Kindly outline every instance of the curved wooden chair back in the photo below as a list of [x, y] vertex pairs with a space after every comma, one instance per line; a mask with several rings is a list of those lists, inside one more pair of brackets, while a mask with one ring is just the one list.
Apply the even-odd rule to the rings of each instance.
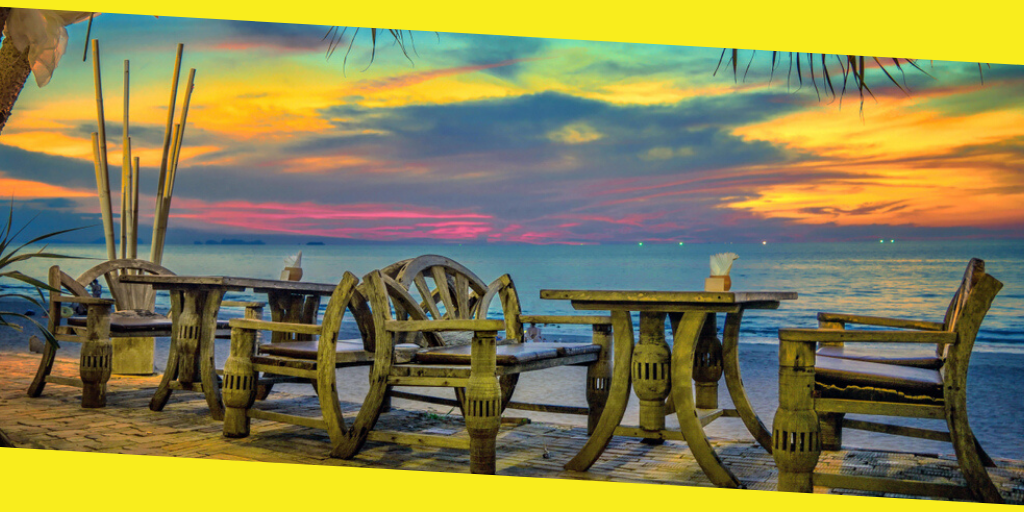
[[965, 282], [970, 281], [970, 287], [965, 293], [961, 293], [963, 300], [957, 300], [958, 306], [950, 321], [951, 326], [950, 331], [957, 333], [956, 344], [947, 345], [945, 349], [945, 363], [940, 370], [946, 387], [946, 396], [952, 391], [963, 391], [967, 384], [966, 377], [969, 361], [980, 326], [988, 311], [995, 297], [1003, 287], [1003, 283], [984, 272], [983, 262], [976, 260], [982, 264], [974, 269], [968, 268], [969, 277], [965, 277]]
[[507, 273], [488, 285], [467, 267], [449, 258], [437, 255], [424, 255], [407, 261], [395, 280], [414, 297], [419, 299], [420, 308], [432, 319], [487, 319], [493, 300], [499, 297], [503, 319], [506, 323], [506, 339], [520, 343], [524, 338], [522, 324], [519, 320], [521, 309], [517, 291], [511, 278]]
[[104, 262], [87, 270], [75, 280], [83, 289], [100, 276], [104, 276], [107, 286], [114, 301], [116, 310], [142, 310], [153, 311], [155, 306], [155, 292], [151, 285], [122, 283], [119, 277], [126, 272], [145, 273], [155, 275], [175, 275], [173, 272], [157, 264], [142, 259], [119, 259]]
[[413, 259], [403, 266], [395, 280], [413, 296], [418, 298], [422, 308], [433, 320], [448, 319], [472, 319], [476, 317], [476, 307], [479, 300], [486, 292], [488, 287], [477, 275], [464, 266], [448, 258], [435, 255], [425, 255]]
[[[947, 309], [943, 322], [945, 331], [950, 332], [954, 332], [965, 305], [972, 290], [985, 274], [985, 264], [983, 260], [976, 258], [972, 258], [968, 264], [960, 285], [954, 295]], [[937, 348], [937, 353], [941, 358], [946, 359], [948, 355], [949, 345], [939, 345]]]
[[[431, 320], [428, 314], [422, 309], [420, 301], [415, 297], [395, 279], [385, 274], [383, 270], [369, 272], [361, 282], [357, 290], [359, 295], [369, 304], [375, 302], [382, 306], [367, 309], [374, 328], [389, 320]], [[444, 345], [443, 339], [437, 333], [429, 332], [418, 336], [404, 336], [411, 333], [399, 333], [394, 341], [387, 339], [393, 344], [414, 343], [424, 347], [435, 347]], [[364, 336], [364, 341], [372, 337], [372, 343], [391, 335], [388, 331], [375, 330], [372, 336]], [[373, 284], [378, 278], [371, 279], [373, 275], [379, 273], [379, 283], [375, 289]], [[386, 294], [386, 297], [373, 297], [377, 295]], [[377, 347], [373, 346], [367, 351], [371, 351]]]

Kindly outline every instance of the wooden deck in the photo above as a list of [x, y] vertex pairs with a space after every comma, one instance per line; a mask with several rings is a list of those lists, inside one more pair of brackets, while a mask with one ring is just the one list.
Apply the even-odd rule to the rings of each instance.
[[[149, 411], [148, 404], [160, 377], [111, 378], [106, 409], [81, 409], [81, 390], [64, 386], [48, 386], [41, 398], [30, 399], [25, 392], [38, 364], [38, 356], [0, 351], [0, 426], [19, 447], [78, 451], [380, 468], [469, 473], [469, 452], [464, 450], [405, 446], [370, 442], [358, 456], [348, 461], [329, 458], [327, 433], [304, 427], [254, 420], [250, 438], [230, 439], [222, 438], [222, 424], [211, 419], [202, 394], [177, 394], [162, 413]], [[498, 437], [497, 475], [701, 486], [711, 486], [684, 443], [671, 440], [660, 446], [650, 446], [628, 438], [616, 438], [588, 473], [565, 472], [562, 467], [585, 444], [585, 429], [539, 423], [503, 425]], [[898, 453], [849, 450], [823, 453], [817, 471], [869, 476], [894, 475], [937, 482], [958, 482], [961, 477], [952, 458], [935, 458]], [[772, 457], [754, 443], [712, 438], [712, 443], [730, 469], [748, 489], [775, 490], [777, 475]], [[431, 429], [457, 437], [467, 437], [462, 420], [456, 413], [449, 417], [409, 410], [398, 410], [381, 417], [389, 430]], [[1024, 504], [1024, 461], [997, 459], [998, 468], [991, 470], [1002, 495], [1011, 503]], [[311, 388], [309, 394], [272, 393], [271, 400], [283, 412], [319, 415], [317, 402]], [[71, 376], [77, 372], [77, 361], [58, 360], [53, 374]], [[345, 412], [357, 410], [357, 404], [346, 404]], [[880, 496], [876, 493], [838, 492], [836, 493]]]

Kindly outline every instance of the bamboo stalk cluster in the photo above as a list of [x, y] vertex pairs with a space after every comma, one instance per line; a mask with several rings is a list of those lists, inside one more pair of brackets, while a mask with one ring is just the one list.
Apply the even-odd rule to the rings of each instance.
[[[94, 81], [96, 98], [98, 131], [92, 133], [94, 164], [106, 243], [108, 259], [127, 258], [138, 258], [139, 183], [140, 157], [132, 157], [132, 146], [129, 134], [129, 60], [124, 60], [124, 96], [122, 146], [120, 241], [120, 251], [115, 239], [111, 201], [102, 86], [99, 41], [92, 39]], [[178, 44], [174, 68], [155, 205], [150, 260], [161, 265], [174, 184], [181, 152], [191, 95], [194, 88], [195, 68], [190, 70], [178, 123], [174, 123], [183, 49], [183, 44]]]

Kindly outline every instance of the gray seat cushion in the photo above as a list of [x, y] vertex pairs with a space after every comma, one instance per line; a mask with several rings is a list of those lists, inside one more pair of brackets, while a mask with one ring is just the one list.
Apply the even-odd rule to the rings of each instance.
[[[318, 341], [296, 341], [294, 342], [288, 342], [264, 344], [259, 346], [259, 352], [263, 355], [272, 355], [300, 359], [317, 360]], [[336, 342], [336, 353], [340, 359], [344, 357], [350, 357], [358, 353], [365, 352], [362, 340], [344, 340]], [[373, 360], [373, 353], [366, 352], [368, 356], [367, 360]]]
[[[497, 365], [512, 365], [541, 360], [591, 353], [599, 353], [601, 349], [599, 345], [584, 343], [513, 343], [497, 345]], [[458, 346], [431, 348], [422, 350], [415, 355], [414, 362], [426, 364], [440, 364], [469, 365], [471, 358], [471, 346], [467, 345]]]
[[818, 395], [822, 398], [841, 398], [845, 399], [932, 404], [941, 403], [943, 399], [943, 382], [940, 372], [936, 370], [820, 356], [815, 359], [815, 387]]
[[915, 350], [911, 352], [889, 353], [885, 351], [878, 353], [862, 352], [843, 347], [829, 346], [821, 348], [817, 352], [818, 356], [825, 356], [833, 358], [854, 360], [913, 367], [937, 370], [943, 365], [943, 360], [936, 355], [934, 350]]

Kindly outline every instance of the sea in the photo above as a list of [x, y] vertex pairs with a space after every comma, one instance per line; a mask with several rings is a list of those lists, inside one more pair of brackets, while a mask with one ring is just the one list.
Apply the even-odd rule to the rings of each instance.
[[[739, 255], [731, 270], [732, 291], [797, 291], [799, 300], [784, 302], [777, 311], [750, 311], [744, 318], [741, 342], [776, 344], [778, 327], [815, 327], [817, 312], [825, 311], [940, 321], [971, 257], [985, 259], [987, 272], [1005, 283], [978, 333], [977, 350], [1024, 354], [1024, 240], [969, 241], [903, 241], [886, 239], [877, 241], [843, 243], [690, 244], [534, 245], [460, 244], [428, 245], [169, 245], [165, 250], [163, 265], [180, 275], [218, 275], [278, 279], [286, 258], [302, 251], [303, 282], [337, 283], [346, 270], [359, 276], [394, 262], [424, 254], [441, 254], [462, 263], [488, 283], [506, 273], [514, 279], [525, 314], [568, 314], [574, 312], [568, 301], [541, 300], [540, 289], [651, 290], [702, 290], [710, 271], [709, 259], [712, 254], [730, 252]], [[103, 245], [57, 245], [49, 247], [58, 253], [88, 258], [106, 259]], [[586, 326], [542, 326], [542, 332], [565, 338], [587, 335]], [[35, 260], [18, 268], [27, 274], [45, 279], [51, 261]], [[57, 261], [73, 276], [97, 263], [94, 259]], [[232, 300], [266, 300], [249, 292], [229, 295]], [[158, 298], [158, 309], [170, 308], [165, 295]], [[495, 300], [490, 317], [501, 316]]]

